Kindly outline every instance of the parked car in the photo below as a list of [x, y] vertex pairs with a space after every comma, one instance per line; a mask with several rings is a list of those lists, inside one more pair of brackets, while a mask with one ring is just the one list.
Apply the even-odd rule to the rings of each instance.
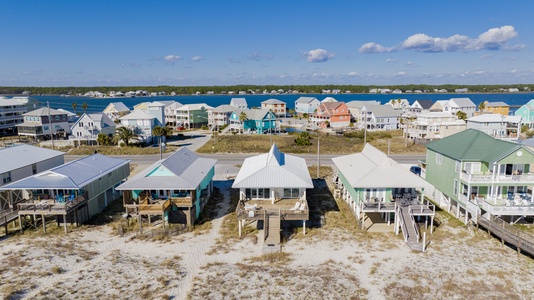
[[417, 166], [412, 166], [411, 168], [410, 166], [410, 171], [415, 174], [419, 176], [421, 176], [421, 167]]

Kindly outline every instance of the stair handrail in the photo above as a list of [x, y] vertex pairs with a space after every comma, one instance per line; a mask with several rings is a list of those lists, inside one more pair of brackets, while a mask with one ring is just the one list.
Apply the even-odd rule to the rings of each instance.
[[403, 215], [402, 214], [401, 208], [398, 205], [396, 209], [397, 211], [398, 216], [399, 214], [399, 222], [401, 226], [402, 231], [404, 239], [405, 242], [409, 241], [408, 240], [409, 235], [406, 224], [405, 224]]
[[413, 227], [415, 231], [417, 239], [418, 244], [420, 239], [420, 234], [416, 224], [412, 209], [411, 210], [411, 206], [408, 207], [408, 208]]

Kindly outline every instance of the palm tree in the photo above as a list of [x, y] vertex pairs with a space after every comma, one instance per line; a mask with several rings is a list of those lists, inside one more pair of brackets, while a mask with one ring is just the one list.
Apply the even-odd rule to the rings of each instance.
[[244, 134], [244, 121], [247, 120], [247, 114], [243, 111], [242, 111], [239, 116], [239, 119], [242, 125], [242, 128]]
[[109, 145], [110, 141], [110, 136], [107, 136], [109, 135], [103, 133], [99, 133], [97, 137], [97, 141], [99, 145]]
[[75, 115], [76, 113], [76, 109], [78, 106], [79, 105], [75, 102], [72, 103], [72, 107], [73, 109]]
[[484, 111], [485, 110], [487, 101], [482, 101], [484, 102], [480, 102], [478, 106], [480, 113], [482, 114]]
[[464, 120], [464, 122], [467, 118], [467, 116], [465, 112], [461, 111], [457, 111], [456, 115], [458, 119]]
[[152, 135], [156, 137], [158, 137], [159, 141], [160, 157], [161, 160], [162, 158], [162, 141], [161, 143], [162, 136], [166, 135], [166, 129], [164, 129], [164, 127], [159, 126], [155, 126], [152, 131]]
[[129, 127], [121, 126], [116, 129], [115, 134], [113, 138], [114, 142], [118, 143], [122, 140], [126, 146], [129, 146], [131, 140], [132, 141], [139, 141], [140, 139], [138, 135]]
[[88, 108], [89, 107], [87, 103], [85, 102], [83, 102], [81, 107], [83, 107], [81, 108], [85, 111], [83, 112], [86, 113], [86, 111]]

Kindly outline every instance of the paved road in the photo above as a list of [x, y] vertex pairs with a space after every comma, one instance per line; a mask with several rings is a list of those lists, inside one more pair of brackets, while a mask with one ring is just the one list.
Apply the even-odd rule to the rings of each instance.
[[[199, 156], [217, 159], [217, 164], [236, 165], [242, 164], [245, 158], [253, 156], [258, 154], [199, 154]], [[125, 159], [129, 159], [133, 162], [140, 165], [149, 165], [159, 160], [159, 153], [154, 155], [131, 155], [111, 156]], [[418, 164], [419, 160], [424, 159], [426, 155], [391, 155], [390, 157], [401, 164]], [[294, 154], [297, 156], [303, 157], [306, 161], [308, 165], [317, 165], [317, 156], [309, 154], [299, 155], [301, 154]], [[341, 155], [321, 155], [320, 158], [321, 165], [333, 165], [331, 158], [336, 157]], [[65, 161], [71, 161], [84, 156], [65, 155]], [[163, 157], [168, 157], [171, 153], [166, 153]]]

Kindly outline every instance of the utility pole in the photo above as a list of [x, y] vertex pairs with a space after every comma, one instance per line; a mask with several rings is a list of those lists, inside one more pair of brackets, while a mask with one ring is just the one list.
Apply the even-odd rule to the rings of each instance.
[[387, 156], [390, 157], [390, 141], [392, 140], [388, 139], [388, 152]]
[[365, 111], [364, 130], [364, 146], [366, 145], [366, 141], [367, 125], [367, 111], [365, 108], [364, 113]]
[[52, 125], [50, 111], [49, 101], [47, 101], [48, 114], [49, 128], [51, 139], [52, 145], [52, 149], [55, 150], [54, 144], [54, 140], [52, 128]]
[[317, 131], [318, 138], [317, 153], [317, 178], [319, 178], [320, 174], [320, 138], [319, 131]]
[[270, 110], [269, 113], [269, 127], [270, 143], [271, 147], [273, 143], [272, 142], [272, 127], [271, 114], [272, 114]]

